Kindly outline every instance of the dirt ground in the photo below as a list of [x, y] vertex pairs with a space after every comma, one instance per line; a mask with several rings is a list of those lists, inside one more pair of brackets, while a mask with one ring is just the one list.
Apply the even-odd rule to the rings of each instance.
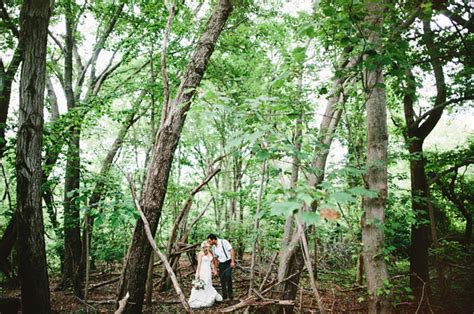
[[[113, 313], [117, 283], [116, 282], [90, 290], [87, 303], [77, 298], [69, 291], [51, 291], [52, 307], [55, 313]], [[326, 311], [332, 313], [366, 313], [367, 309], [365, 302], [360, 298], [366, 295], [363, 287], [342, 287], [331, 281], [326, 282], [320, 282], [320, 291]], [[214, 306], [196, 311], [198, 313], [219, 313], [221, 309], [237, 304], [248, 296], [249, 282], [249, 263], [246, 257], [233, 272], [234, 300], [215, 304]], [[145, 306], [143, 313], [180, 313], [184, 312], [176, 294], [173, 289], [166, 292], [159, 292], [156, 287], [153, 292], [153, 304], [151, 308]], [[299, 289], [294, 308], [296, 313], [318, 313], [318, 306], [307, 277], [303, 275], [300, 281]], [[189, 296], [194, 272], [190, 262], [186, 258], [182, 257], [177, 274], [182, 289], [187, 297]], [[90, 287], [118, 277], [119, 269], [111, 269], [110, 267], [106, 270], [96, 271], [91, 274]], [[281, 306], [270, 305], [258, 306], [263, 301], [259, 300], [252, 306], [248, 308], [250, 313], [264, 313], [283, 312]], [[397, 308], [396, 312], [403, 313], [414, 313], [417, 305], [406, 303]], [[19, 288], [3, 287], [4, 296], [20, 297]], [[154, 273], [155, 283], [159, 279], [162, 270], [159, 266]], [[213, 284], [219, 292], [220, 285], [216, 277]], [[243, 307], [233, 313], [243, 313], [247, 307]], [[53, 279], [50, 285], [53, 289], [58, 281]], [[268, 293], [265, 298], [274, 299], [278, 298]], [[445, 311], [435, 310], [434, 312], [441, 313]], [[273, 269], [273, 274], [277, 271]], [[263, 277], [264, 273], [259, 275]]]

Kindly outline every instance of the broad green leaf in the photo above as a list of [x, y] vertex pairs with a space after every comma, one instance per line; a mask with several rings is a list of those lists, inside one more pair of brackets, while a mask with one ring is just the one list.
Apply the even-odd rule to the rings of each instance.
[[335, 192], [331, 194], [329, 198], [332, 200], [342, 204], [354, 203], [358, 200], [355, 198], [350, 194], [346, 192], [340, 191], [339, 192]]
[[286, 216], [290, 214], [295, 210], [300, 208], [301, 204], [297, 202], [291, 201], [287, 201], [285, 202], [275, 203], [271, 206], [272, 210], [272, 215], [284, 215]]
[[321, 218], [318, 212], [302, 212], [298, 214], [301, 219], [305, 224], [310, 225], [315, 225], [321, 222]]

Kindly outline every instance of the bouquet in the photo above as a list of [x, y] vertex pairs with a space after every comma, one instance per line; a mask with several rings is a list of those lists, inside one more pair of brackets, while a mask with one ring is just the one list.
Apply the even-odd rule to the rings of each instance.
[[192, 285], [195, 289], [199, 290], [204, 289], [205, 285], [205, 284], [204, 280], [200, 279], [196, 279], [192, 281]]

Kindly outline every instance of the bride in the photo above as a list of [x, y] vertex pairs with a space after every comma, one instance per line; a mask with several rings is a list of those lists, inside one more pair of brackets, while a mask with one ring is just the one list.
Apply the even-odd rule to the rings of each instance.
[[214, 257], [211, 251], [211, 245], [206, 241], [201, 244], [201, 251], [198, 256], [198, 266], [197, 266], [195, 278], [203, 280], [205, 284], [203, 289], [197, 289], [193, 287], [191, 293], [189, 300], [189, 304], [191, 308], [196, 308], [212, 306], [215, 301], [220, 302], [223, 300], [221, 295], [215, 289], [212, 284], [212, 273], [217, 273], [217, 269], [212, 271], [214, 265], [213, 261]]

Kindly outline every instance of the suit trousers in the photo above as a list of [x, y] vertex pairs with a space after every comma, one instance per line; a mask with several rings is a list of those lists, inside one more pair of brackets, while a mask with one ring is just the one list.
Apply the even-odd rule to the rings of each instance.
[[221, 263], [219, 263], [219, 273], [222, 291], [222, 295], [223, 299], [232, 298], [233, 298], [232, 281], [232, 275], [231, 260]]

